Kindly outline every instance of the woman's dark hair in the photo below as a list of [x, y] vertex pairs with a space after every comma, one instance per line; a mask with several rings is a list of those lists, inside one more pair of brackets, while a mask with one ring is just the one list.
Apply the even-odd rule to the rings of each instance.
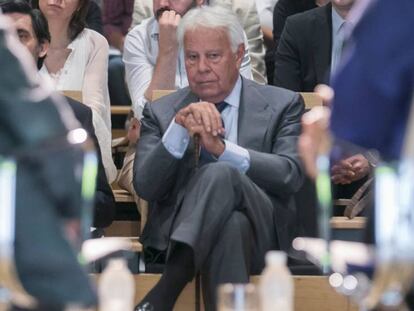
[[[72, 41], [85, 29], [86, 25], [86, 16], [88, 11], [90, 0], [79, 0], [79, 4], [77, 9], [76, 10], [73, 14], [71, 19], [69, 23], [69, 27], [68, 34], [70, 40]], [[32, 0], [32, 6], [39, 9], [39, 0]]]

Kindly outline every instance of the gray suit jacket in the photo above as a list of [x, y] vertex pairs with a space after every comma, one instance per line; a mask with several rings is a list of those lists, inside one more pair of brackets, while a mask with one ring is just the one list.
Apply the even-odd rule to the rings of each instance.
[[[300, 132], [300, 120], [304, 107], [301, 97], [297, 93], [270, 86], [264, 86], [243, 78], [238, 125], [238, 144], [248, 150], [251, 162], [247, 175], [253, 182], [264, 190], [272, 201], [275, 208], [275, 228], [281, 249], [288, 249], [295, 232], [295, 212], [290, 196], [302, 185], [303, 175], [297, 151], [297, 139]], [[161, 140], [171, 121], [178, 111], [190, 103], [199, 101], [197, 96], [187, 87], [146, 106], [142, 120], [141, 135], [137, 148], [134, 166], [134, 186], [139, 196], [153, 203], [149, 213], [148, 221], [142, 236], [143, 245], [161, 249], [166, 249], [175, 211], [183, 197], [186, 184], [193, 171], [194, 163], [194, 149], [191, 142], [182, 159], [176, 159], [165, 148]]]

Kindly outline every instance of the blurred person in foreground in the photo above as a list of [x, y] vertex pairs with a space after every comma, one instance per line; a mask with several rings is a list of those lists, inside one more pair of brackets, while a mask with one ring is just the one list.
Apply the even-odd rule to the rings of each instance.
[[[239, 70], [244, 55], [243, 30], [236, 17], [232, 12], [223, 8], [207, 6], [190, 10], [183, 18], [178, 28], [178, 39], [183, 47], [189, 86], [150, 104], [146, 104], [134, 165], [134, 185], [138, 195], [152, 203], [148, 219], [141, 240], [145, 248], [167, 253], [166, 265], [161, 279], [141, 302], [138, 308], [146, 303], [153, 305], [155, 310], [172, 310], [178, 296], [186, 284], [200, 271], [202, 278], [204, 299], [206, 310], [215, 310], [217, 284], [225, 283], [247, 283], [251, 273], [259, 273], [263, 267], [265, 253], [271, 249], [289, 249], [292, 238], [296, 235], [295, 211], [291, 196], [302, 184], [302, 171], [296, 147], [304, 105], [299, 94], [284, 89], [260, 85], [241, 76]], [[199, 135], [200, 149], [194, 149], [193, 135]], [[195, 168], [194, 160], [199, 151], [199, 169]]]
[[[16, 178], [14, 255], [12, 259], [15, 263], [18, 277], [26, 291], [37, 300], [36, 311], [60, 311], [70, 304], [86, 308], [96, 306], [96, 297], [86, 273], [79, 264], [77, 257], [63, 229], [63, 224], [79, 221], [81, 210], [81, 182], [76, 172], [82, 158], [82, 152], [67, 141], [68, 132], [77, 129], [79, 125], [69, 107], [59, 98], [50, 98], [50, 91], [40, 85], [32, 57], [18, 41], [9, 19], [0, 15], [0, 105], [0, 155], [14, 157], [17, 164]], [[22, 310], [16, 306], [14, 310]]]
[[[412, 30], [414, 26], [414, 3], [409, 0], [399, 1], [397, 6], [393, 0], [380, 0], [376, 1], [362, 1], [351, 13], [350, 20], [354, 26], [345, 54], [345, 58], [338, 72], [333, 81], [333, 87], [335, 94], [332, 104], [332, 112], [330, 120], [330, 129], [336, 138], [350, 142], [368, 149], [377, 149], [384, 160], [396, 160], [400, 157], [414, 90], [414, 40], [412, 40]], [[304, 159], [311, 176], [315, 176], [314, 160], [318, 146], [317, 142], [320, 131], [318, 118], [304, 118], [304, 130], [300, 140], [301, 154]], [[378, 26], [383, 30], [378, 32]]]
[[[50, 40], [50, 35], [47, 22], [45, 18], [39, 10], [31, 8], [25, 0], [7, 0], [0, 3], [0, 7], [4, 14], [12, 19], [20, 41], [29, 51], [37, 65], [37, 68], [40, 69], [48, 51]], [[97, 150], [98, 164], [97, 185], [96, 185], [94, 217], [93, 226], [99, 228], [103, 228], [110, 225], [115, 216], [115, 200], [110, 186], [108, 183], [102, 161], [99, 144], [95, 135], [92, 120], [92, 113], [90, 108], [74, 100], [67, 97], [68, 104], [81, 124], [87, 131], [94, 143], [95, 149]]]
[[[365, 148], [378, 150], [383, 160], [390, 161], [401, 159], [404, 140], [407, 129], [413, 125], [408, 123], [410, 112], [413, 108], [414, 80], [414, 42], [413, 38], [414, 20], [414, 2], [410, 0], [403, 0], [396, 2], [392, 0], [379, 0], [375, 1], [362, 1], [351, 13], [350, 17], [354, 27], [343, 64], [333, 82], [335, 96], [332, 105], [333, 109], [330, 119], [330, 129], [336, 139], [347, 141]], [[328, 130], [327, 123], [328, 116], [324, 113], [316, 116], [312, 113], [303, 118], [303, 133], [300, 138], [299, 145], [300, 153], [309, 175], [315, 178], [317, 173], [316, 160], [319, 143]], [[366, 243], [374, 243], [375, 238], [374, 218], [372, 214], [368, 221]], [[414, 300], [412, 290], [406, 299], [410, 309], [414, 308]]]
[[[335, 95], [332, 104], [332, 113], [330, 119], [330, 130], [334, 136], [336, 141], [346, 141], [365, 148], [378, 150], [382, 159], [386, 161], [391, 161], [400, 159], [414, 92], [414, 42], [412, 38], [414, 3], [409, 0], [400, 1], [397, 6], [392, 0], [380, 0], [376, 1], [363, 1], [352, 11], [350, 17], [354, 28], [351, 34], [343, 62], [338, 73], [334, 78], [333, 85]], [[311, 111], [309, 115], [305, 115], [303, 119], [303, 132], [299, 141], [300, 153], [308, 173], [313, 178], [317, 177], [316, 160], [322, 136], [326, 134], [329, 122], [327, 114], [315, 114]], [[367, 232], [367, 242], [374, 242], [373, 226], [369, 225]], [[341, 145], [335, 145], [337, 151], [343, 149]], [[378, 34], [378, 27], [382, 27], [382, 32]], [[383, 23], [386, 16], [387, 22]]]

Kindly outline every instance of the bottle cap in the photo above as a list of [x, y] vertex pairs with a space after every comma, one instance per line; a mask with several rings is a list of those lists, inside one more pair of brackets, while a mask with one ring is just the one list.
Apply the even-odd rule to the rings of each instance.
[[285, 252], [281, 251], [270, 251], [266, 253], [265, 261], [266, 259], [266, 265], [270, 266], [273, 265], [285, 265], [287, 260], [287, 257]]

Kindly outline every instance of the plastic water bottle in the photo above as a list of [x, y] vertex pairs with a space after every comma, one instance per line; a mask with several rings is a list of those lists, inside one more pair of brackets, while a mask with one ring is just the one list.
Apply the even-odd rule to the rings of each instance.
[[286, 264], [287, 260], [286, 252], [278, 251], [271, 251], [266, 254], [266, 266], [262, 274], [259, 285], [259, 295], [262, 311], [294, 311], [293, 305], [294, 289], [293, 278]]
[[127, 266], [126, 260], [122, 258], [117, 258], [115, 259], [111, 259], [102, 274], [100, 279], [98, 291], [100, 308], [98, 309], [101, 311], [110, 311], [133, 310], [135, 287], [134, 279]]

